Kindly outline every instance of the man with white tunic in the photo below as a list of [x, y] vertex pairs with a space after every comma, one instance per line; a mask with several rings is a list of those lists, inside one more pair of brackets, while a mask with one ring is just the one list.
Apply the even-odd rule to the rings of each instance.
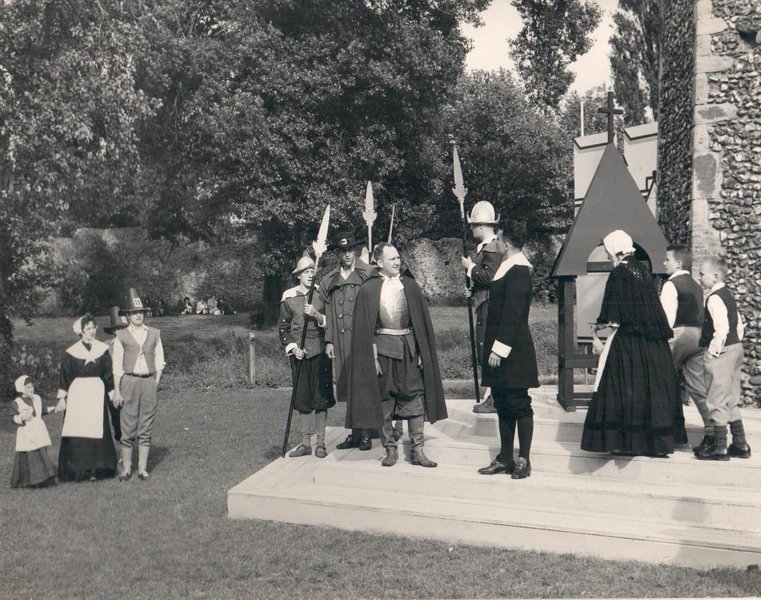
[[138, 477], [142, 480], [148, 480], [147, 462], [150, 450], [152, 430], [157, 407], [157, 388], [165, 363], [164, 353], [159, 330], [145, 325], [144, 320], [145, 314], [149, 309], [143, 305], [135, 288], [130, 288], [126, 307], [120, 311], [120, 315], [126, 315], [129, 322], [128, 328], [117, 331], [113, 349], [113, 363], [115, 392], [114, 403], [121, 407], [121, 430], [122, 470], [118, 477], [120, 481], [127, 481], [132, 475], [132, 448], [136, 438], [138, 442]]

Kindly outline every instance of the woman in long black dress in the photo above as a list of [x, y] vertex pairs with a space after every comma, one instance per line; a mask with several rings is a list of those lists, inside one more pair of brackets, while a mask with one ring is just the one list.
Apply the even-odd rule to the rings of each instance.
[[648, 269], [635, 259], [632, 238], [619, 229], [605, 237], [604, 247], [615, 264], [606, 285], [598, 326], [610, 326], [614, 331], [608, 341], [607, 358], [603, 363], [596, 390], [591, 399], [584, 427], [581, 448], [588, 451], [638, 455], [665, 456], [674, 451], [674, 445], [687, 442], [682, 409], [668, 341], [673, 334], [659, 300], [654, 282]]
[[109, 425], [107, 404], [114, 390], [111, 360], [107, 345], [95, 339], [96, 325], [92, 316], [88, 314], [75, 322], [74, 331], [82, 338], [66, 350], [62, 357], [59, 378], [59, 408], [65, 410], [58, 465], [58, 476], [61, 481], [79, 481], [85, 479], [95, 480], [115, 476], [117, 460]]

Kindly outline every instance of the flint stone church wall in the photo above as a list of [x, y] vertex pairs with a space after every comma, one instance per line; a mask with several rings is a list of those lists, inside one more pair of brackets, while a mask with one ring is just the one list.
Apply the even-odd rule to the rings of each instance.
[[[743, 387], [745, 401], [761, 403], [761, 46], [758, 32], [761, 27], [761, 6], [757, 0], [700, 0], [695, 3], [693, 15], [686, 20], [684, 3], [680, 0], [674, 3], [678, 10], [665, 16], [662, 97], [665, 114], [678, 112], [680, 118], [672, 121], [662, 134], [659, 169], [669, 191], [661, 219], [669, 241], [691, 243], [696, 259], [715, 253], [727, 259], [731, 270], [727, 283], [734, 293], [746, 323]], [[683, 132], [690, 131], [692, 164], [687, 166], [692, 185], [681, 199], [677, 193], [684, 194], [684, 173], [677, 172], [680, 162], [671, 158], [674, 144], [682, 163], [687, 146]], [[677, 66], [689, 52], [686, 45], [690, 38], [689, 28], [694, 31], [694, 84], [688, 88], [686, 73]], [[681, 92], [692, 89], [692, 116], [688, 122], [679, 97]], [[678, 108], [667, 106], [669, 96]], [[685, 223], [689, 223], [689, 235], [685, 235]], [[669, 39], [677, 33], [680, 39]]]

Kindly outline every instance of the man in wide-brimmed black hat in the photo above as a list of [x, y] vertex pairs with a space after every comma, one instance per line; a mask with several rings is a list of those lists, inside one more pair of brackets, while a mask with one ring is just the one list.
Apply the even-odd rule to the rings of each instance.
[[[326, 327], [326, 353], [333, 361], [333, 372], [336, 383], [342, 377], [345, 363], [351, 351], [352, 331], [352, 324], [354, 312], [354, 304], [359, 287], [367, 278], [373, 270], [371, 266], [358, 259], [358, 254], [365, 241], [356, 239], [353, 233], [348, 231], [342, 231], [337, 233], [331, 246], [336, 252], [340, 260], [339, 266], [324, 276], [320, 284], [319, 292], [324, 302], [327, 320]], [[358, 447], [362, 450], [370, 450], [372, 446], [370, 431], [353, 430], [345, 441], [337, 445], [338, 450]], [[338, 396], [338, 401], [349, 401], [349, 398]], [[338, 388], [344, 389], [345, 385]]]
[[165, 363], [164, 353], [159, 330], [144, 324], [145, 313], [151, 310], [143, 304], [135, 288], [129, 288], [126, 306], [119, 311], [120, 315], [127, 317], [128, 327], [117, 331], [113, 351], [113, 363], [115, 392], [114, 403], [121, 406], [121, 426], [122, 470], [118, 477], [120, 481], [127, 481], [132, 475], [132, 448], [136, 438], [138, 441], [138, 477], [142, 480], [148, 480], [147, 464], [151, 443], [151, 436], [157, 405], [157, 388]]

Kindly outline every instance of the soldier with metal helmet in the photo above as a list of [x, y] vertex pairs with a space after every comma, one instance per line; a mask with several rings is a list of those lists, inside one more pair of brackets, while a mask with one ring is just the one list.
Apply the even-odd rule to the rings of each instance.
[[[320, 312], [322, 301], [319, 294], [313, 294], [313, 304], [307, 304], [306, 300], [315, 274], [315, 264], [306, 253], [298, 261], [292, 275], [300, 280], [298, 285], [287, 290], [282, 295], [279, 320], [279, 337], [286, 354], [289, 358], [294, 383], [296, 379], [296, 371], [300, 369], [297, 388], [294, 392], [294, 408], [299, 414], [299, 426], [302, 438], [302, 443], [289, 453], [290, 458], [312, 455], [311, 436], [316, 433], [315, 457], [322, 458], [326, 457], [325, 434], [328, 408], [335, 405], [332, 383], [332, 368], [330, 359], [325, 353], [325, 336], [326, 316]], [[306, 331], [304, 347], [299, 347], [304, 327]]]
[[[475, 262], [469, 257], [462, 257], [461, 262], [471, 283], [471, 288], [466, 290], [466, 296], [472, 295], [477, 322], [476, 327], [477, 357], [480, 365], [483, 352], [484, 336], [488, 311], [489, 293], [495, 273], [504, 259], [505, 246], [495, 232], [495, 227], [499, 221], [499, 216], [495, 214], [495, 209], [489, 201], [479, 201], [474, 206], [467, 219], [474, 237], [479, 242]], [[484, 402], [473, 407], [473, 412], [480, 413], [496, 413], [490, 388], [486, 389]]]

